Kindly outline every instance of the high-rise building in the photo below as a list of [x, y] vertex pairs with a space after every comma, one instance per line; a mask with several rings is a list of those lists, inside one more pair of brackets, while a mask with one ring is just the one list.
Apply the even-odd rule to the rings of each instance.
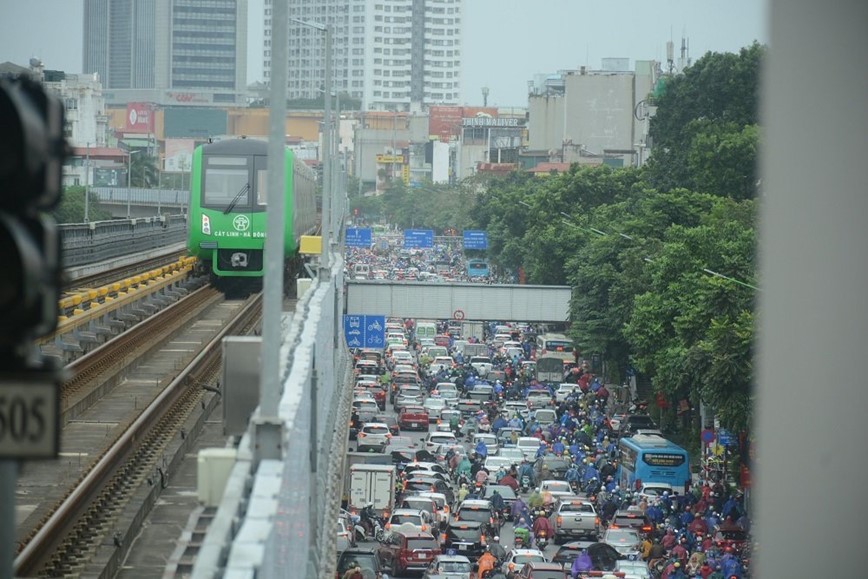
[[[406, 111], [438, 104], [457, 104], [460, 99], [462, 0], [289, 0], [290, 19], [329, 25], [332, 29], [333, 87], [363, 101], [364, 110], [389, 110]], [[289, 39], [288, 99], [319, 98], [324, 83], [325, 49], [321, 32], [290, 20]], [[265, 0], [264, 72], [266, 79], [271, 77], [271, 0]]]
[[84, 0], [84, 33], [83, 68], [86, 73], [97, 72], [108, 92], [154, 89], [206, 94], [205, 101], [234, 103], [245, 90], [247, 57], [247, 0]]

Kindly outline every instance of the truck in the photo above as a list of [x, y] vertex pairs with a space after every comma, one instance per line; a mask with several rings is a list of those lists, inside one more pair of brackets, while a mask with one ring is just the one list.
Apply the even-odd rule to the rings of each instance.
[[469, 343], [464, 345], [462, 354], [466, 360], [470, 359], [471, 357], [482, 356], [488, 356], [488, 346], [485, 344], [477, 344], [479, 343], [471, 344]]
[[481, 342], [484, 338], [484, 323], [481, 321], [463, 321], [461, 328], [461, 335], [463, 339], [468, 340], [471, 338], [475, 338]]
[[553, 356], [543, 356], [536, 359], [536, 373], [538, 381], [544, 383], [558, 384], [562, 382], [564, 378], [564, 367], [562, 358]]
[[549, 520], [554, 531], [554, 540], [557, 545], [570, 540], [579, 539], [584, 537], [596, 541], [599, 534], [599, 519], [592, 503], [585, 499], [577, 497], [564, 497], [558, 503]]
[[[347, 508], [352, 512], [358, 512], [370, 504], [378, 515], [385, 516], [393, 510], [395, 499], [396, 468], [391, 464], [354, 464], [349, 467], [348, 478], [349, 484], [348, 503]], [[391, 461], [391, 457], [388, 453], [385, 457]]]

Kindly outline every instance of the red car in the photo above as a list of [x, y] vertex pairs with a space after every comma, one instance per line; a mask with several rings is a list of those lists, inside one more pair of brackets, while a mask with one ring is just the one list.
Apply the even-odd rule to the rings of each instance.
[[402, 408], [398, 416], [398, 424], [402, 430], [414, 430], [427, 431], [429, 426], [429, 416], [427, 411], [421, 406], [407, 406]]
[[424, 571], [441, 551], [439, 544], [431, 534], [426, 532], [395, 532], [388, 536], [377, 550], [377, 555], [383, 566], [391, 570], [393, 575], [404, 575], [408, 571]]

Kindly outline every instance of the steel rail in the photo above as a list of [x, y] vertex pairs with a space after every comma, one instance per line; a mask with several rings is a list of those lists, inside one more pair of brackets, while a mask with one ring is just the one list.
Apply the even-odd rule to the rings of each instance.
[[87, 511], [120, 466], [134, 453], [145, 438], [149, 430], [168, 414], [175, 403], [183, 394], [189, 378], [197, 372], [199, 367], [221, 355], [220, 347], [223, 338], [238, 326], [246, 324], [261, 311], [261, 293], [243, 307], [232, 321], [221, 330], [135, 420], [102, 457], [20, 552], [14, 562], [15, 576], [31, 576], [38, 572], [40, 566], [53, 552], [80, 518], [82, 513]]

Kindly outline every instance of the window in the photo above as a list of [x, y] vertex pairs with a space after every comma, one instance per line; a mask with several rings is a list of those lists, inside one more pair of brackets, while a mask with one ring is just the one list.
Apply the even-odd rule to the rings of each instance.
[[209, 157], [205, 172], [203, 205], [224, 207], [235, 201], [236, 205], [244, 206], [249, 205], [249, 195], [250, 191], [249, 180], [248, 159], [241, 157]]

